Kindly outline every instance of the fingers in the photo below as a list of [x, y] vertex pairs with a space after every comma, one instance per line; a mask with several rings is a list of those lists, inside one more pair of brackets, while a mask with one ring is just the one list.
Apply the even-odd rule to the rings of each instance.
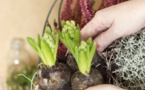
[[102, 11], [103, 10], [99, 11], [95, 14], [95, 17], [86, 25], [85, 25], [81, 31], [83, 41], [84, 39], [85, 41], [88, 37], [92, 37], [95, 36], [100, 32], [104, 30], [105, 30], [111, 26], [111, 22], [114, 20], [109, 20], [113, 18], [109, 17], [110, 18], [106, 17], [106, 13], [105, 15]]
[[124, 90], [126, 89], [122, 89], [116, 86], [107, 84], [103, 84], [105, 85], [99, 85], [92, 87], [91, 87], [85, 90]]
[[[119, 32], [121, 31], [117, 28], [113, 26], [111, 27], [107, 30], [104, 32], [103, 32], [98, 36], [94, 39], [94, 42], [97, 42], [98, 48], [97, 46], [97, 51], [101, 52], [110, 44], [115, 40], [121, 37], [122, 35], [123, 34]], [[118, 30], [117, 31], [117, 29], [118, 29]]]

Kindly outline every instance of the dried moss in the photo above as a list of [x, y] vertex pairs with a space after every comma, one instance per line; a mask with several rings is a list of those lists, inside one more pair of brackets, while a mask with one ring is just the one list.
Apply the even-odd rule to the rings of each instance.
[[115, 77], [113, 79], [113, 83], [117, 85], [125, 88], [129, 88], [131, 90], [145, 90], [145, 29], [144, 29], [134, 34], [126, 37], [120, 38], [122, 39], [117, 40], [109, 47], [108, 48], [103, 54], [104, 58], [105, 56], [107, 67], [107, 69], [111, 71], [112, 70], [111, 68], [115, 63], [118, 67], [118, 68], [112, 71], [112, 78], [115, 74]]

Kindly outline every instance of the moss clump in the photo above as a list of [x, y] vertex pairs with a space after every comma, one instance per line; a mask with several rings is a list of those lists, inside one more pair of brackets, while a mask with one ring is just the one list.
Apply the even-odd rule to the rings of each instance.
[[[108, 69], [114, 65], [117, 65], [118, 68], [112, 71], [114, 72], [111, 73], [115, 74], [115, 79], [113, 79], [114, 83], [122, 87], [127, 87], [131, 90], [144, 90], [145, 88], [145, 29], [144, 29], [134, 34], [126, 37], [120, 38], [122, 39], [117, 40], [111, 45], [107, 48], [109, 49], [102, 54], [105, 56], [107, 62], [105, 63], [108, 65]], [[110, 55], [107, 55], [108, 54]]]

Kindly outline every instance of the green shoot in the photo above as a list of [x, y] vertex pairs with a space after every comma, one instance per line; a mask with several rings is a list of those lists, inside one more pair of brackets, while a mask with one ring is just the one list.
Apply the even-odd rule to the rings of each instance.
[[29, 43], [31, 46], [40, 57], [44, 64], [50, 67], [53, 67], [51, 66], [55, 65], [56, 60], [56, 56], [57, 52], [59, 39], [58, 40], [58, 35], [55, 35], [53, 31], [51, 33], [51, 29], [48, 27], [46, 27], [46, 30], [43, 37], [41, 38], [39, 34], [38, 35], [38, 42], [33, 39], [34, 38], [28, 37], [27, 39]]
[[74, 21], [62, 21], [62, 32], [56, 31], [58, 34], [60, 39], [72, 54], [74, 57], [77, 63], [79, 70], [82, 74], [86, 75], [90, 72], [92, 60], [96, 50], [96, 43], [94, 43], [93, 45], [92, 40], [90, 37], [85, 43], [85, 41], [81, 41], [81, 39], [80, 30], [78, 26], [75, 26], [75, 25]]
[[90, 72], [92, 60], [96, 50], [96, 43], [92, 43], [92, 39], [90, 38], [85, 42], [86, 41], [81, 41], [81, 44], [78, 46], [72, 47], [76, 50], [73, 52], [72, 53], [78, 65], [79, 70], [82, 74], [86, 75]]
[[79, 26], [75, 26], [75, 22], [73, 21], [63, 21], [61, 22], [62, 26], [62, 32], [56, 30], [57, 34], [58, 32], [59, 38], [68, 49], [70, 51], [75, 51], [71, 49], [73, 48], [71, 47], [73, 47], [80, 44], [81, 40], [81, 38]]

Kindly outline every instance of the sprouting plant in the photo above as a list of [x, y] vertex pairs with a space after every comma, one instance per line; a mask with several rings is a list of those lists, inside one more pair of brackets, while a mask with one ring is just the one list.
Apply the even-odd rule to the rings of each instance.
[[63, 21], [62, 24], [62, 32], [56, 31], [58, 34], [60, 39], [65, 45], [72, 54], [76, 60], [79, 70], [82, 74], [87, 75], [90, 71], [92, 59], [95, 53], [96, 47], [96, 43], [94, 43], [93, 45], [92, 40], [90, 37], [85, 43], [85, 41], [81, 41], [81, 37], [79, 28], [77, 25], [76, 27], [74, 21]]
[[72, 47], [73, 47], [80, 44], [81, 40], [81, 38], [79, 26], [75, 26], [75, 22], [73, 21], [63, 21], [61, 22], [62, 26], [62, 32], [56, 30], [57, 34], [58, 32], [59, 38], [68, 49], [70, 51], [72, 51]]
[[46, 32], [45, 32], [43, 37], [41, 38], [39, 34], [38, 35], [38, 42], [36, 42], [33, 38], [29, 37], [27, 39], [32, 48], [33, 48], [40, 57], [44, 64], [50, 67], [53, 67], [51, 66], [55, 65], [56, 60], [56, 56], [58, 47], [58, 41], [59, 41], [57, 33], [55, 36], [55, 33], [52, 31], [51, 30], [49, 27], [46, 27]]
[[90, 37], [85, 43], [85, 41], [81, 41], [81, 44], [77, 46], [73, 47], [73, 50], [75, 51], [71, 51], [71, 52], [76, 60], [76, 61], [78, 65], [79, 70], [82, 74], [87, 75], [90, 71], [91, 67], [91, 63], [96, 50], [96, 43], [94, 43], [93, 45], [92, 40]]

